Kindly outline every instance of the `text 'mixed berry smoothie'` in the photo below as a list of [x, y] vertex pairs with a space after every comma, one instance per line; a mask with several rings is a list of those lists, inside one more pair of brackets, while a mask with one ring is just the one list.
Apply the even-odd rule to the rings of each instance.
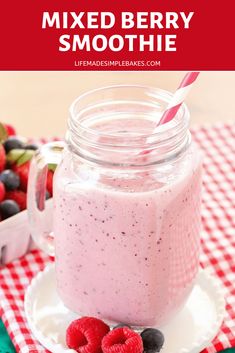
[[[71, 107], [65, 146], [62, 155], [62, 160], [55, 173], [54, 189], [53, 229], [55, 240], [55, 253], [57, 288], [62, 301], [71, 310], [83, 315], [94, 316], [114, 322], [122, 322], [136, 326], [146, 326], [161, 325], [169, 321], [183, 305], [192, 289], [199, 265], [200, 200], [201, 190], [201, 157], [192, 141], [188, 130], [189, 112], [184, 104], [173, 120], [155, 129], [156, 122], [170, 99], [170, 94], [159, 89], [136, 86], [114, 86], [89, 92], [76, 100]], [[35, 161], [34, 179], [41, 177], [43, 166]], [[59, 151], [52, 148], [45, 152], [47, 162]], [[37, 212], [36, 207], [31, 200], [32, 217], [35, 221]], [[46, 229], [41, 229], [42, 234], [46, 235]]]

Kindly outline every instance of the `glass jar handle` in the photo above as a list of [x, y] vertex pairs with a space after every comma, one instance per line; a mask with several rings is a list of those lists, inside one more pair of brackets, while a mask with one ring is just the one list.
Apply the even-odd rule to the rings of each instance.
[[56, 165], [60, 163], [62, 158], [62, 152], [66, 143], [60, 141], [45, 144], [36, 152], [31, 162], [28, 183], [27, 204], [29, 224], [32, 237], [38, 247], [45, 251], [49, 256], [54, 256], [54, 238], [52, 230], [53, 214], [53, 203], [51, 199], [46, 202], [46, 186], [48, 170], [48, 165]]

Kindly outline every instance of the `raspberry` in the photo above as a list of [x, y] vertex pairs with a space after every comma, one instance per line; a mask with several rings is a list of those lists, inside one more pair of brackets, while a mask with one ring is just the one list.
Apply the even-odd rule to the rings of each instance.
[[20, 190], [13, 190], [15, 191], [10, 191], [6, 193], [6, 199], [14, 200], [18, 205], [19, 206], [21, 211], [25, 209], [26, 209], [26, 193]]
[[107, 325], [102, 321], [96, 318], [90, 317], [83, 317], [72, 322], [67, 329], [66, 334], [66, 342], [68, 347], [75, 350], [80, 353], [102, 353], [101, 344], [103, 337], [108, 333], [110, 329], [108, 325]]
[[140, 335], [133, 331], [127, 327], [121, 327], [123, 328], [118, 328], [113, 330], [110, 332], [103, 338], [102, 343], [102, 347], [103, 353], [142, 353], [143, 351], [143, 343], [141, 338]]

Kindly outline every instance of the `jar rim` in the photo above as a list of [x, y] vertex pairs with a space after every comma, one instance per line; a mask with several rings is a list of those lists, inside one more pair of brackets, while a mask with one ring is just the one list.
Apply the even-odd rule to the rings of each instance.
[[[116, 85], [111, 85], [103, 86], [93, 89], [87, 91], [82, 94], [75, 99], [69, 107], [70, 119], [72, 119], [73, 125], [78, 128], [79, 127], [84, 131], [92, 136], [102, 138], [112, 137], [114, 138], [118, 136], [114, 133], [105, 133], [99, 130], [94, 129], [83, 124], [78, 118], [80, 114], [76, 113], [75, 111], [78, 105], [85, 99], [95, 94], [100, 93], [107, 92], [111, 90], [132, 89], [139, 89], [151, 93], [152, 98], [160, 99], [166, 103], [168, 103], [173, 95], [174, 94], [166, 90], [151, 86], [135, 84], [120, 84]], [[188, 128], [189, 124], [189, 120], [190, 114], [186, 104], [184, 102], [180, 108], [175, 117], [175, 118], [168, 122], [157, 127], [158, 128], [152, 132], [154, 133], [143, 134], [139, 135], [137, 139], [148, 139], [152, 141], [164, 139], [164, 135], [171, 130], [174, 131], [174, 135], [177, 134], [177, 131]], [[136, 135], [129, 138], [129, 142], [136, 140]]]
[[[70, 107], [70, 118], [68, 121], [68, 131], [66, 135], [66, 139], [73, 152], [86, 159], [98, 163], [113, 165], [127, 165], [154, 164], [174, 158], [187, 149], [190, 144], [190, 134], [188, 130], [189, 122], [189, 112], [186, 105], [182, 104], [175, 117], [171, 121], [156, 128], [154, 122], [156, 118], [160, 119], [162, 113], [167, 107], [172, 97], [172, 93], [158, 88], [142, 85], [126, 84], [120, 85], [113, 85], [97, 88], [84, 93], [73, 102]], [[120, 114], [124, 122], [123, 129], [114, 124], [119, 121]], [[140, 117], [142, 122], [146, 119], [150, 124], [139, 125], [137, 122]], [[125, 119], [130, 122], [133, 118], [134, 125], [125, 126]], [[111, 125], [109, 131], [105, 130], [105, 126], [109, 126], [109, 120]], [[143, 154], [148, 153], [148, 158], [143, 158]], [[131, 126], [134, 126], [133, 131]]]

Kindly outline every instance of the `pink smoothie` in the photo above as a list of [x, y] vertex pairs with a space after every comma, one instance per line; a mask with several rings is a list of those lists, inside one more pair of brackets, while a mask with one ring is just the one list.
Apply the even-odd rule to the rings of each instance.
[[148, 175], [143, 179], [128, 178], [127, 176], [103, 179], [94, 167], [93, 173], [89, 173], [83, 165], [74, 167], [74, 161], [66, 151], [66, 157], [56, 173], [54, 188], [54, 203], [55, 207], [54, 218], [54, 229], [56, 240], [56, 267], [58, 292], [66, 306], [79, 313], [91, 316], [97, 316], [108, 320], [144, 326], [159, 325], [166, 321], [182, 306], [191, 290], [198, 268], [200, 215], [201, 164], [199, 160], [193, 160], [190, 151], [188, 157], [176, 164], [173, 178], [162, 178], [160, 182], [151, 176], [149, 184]]

